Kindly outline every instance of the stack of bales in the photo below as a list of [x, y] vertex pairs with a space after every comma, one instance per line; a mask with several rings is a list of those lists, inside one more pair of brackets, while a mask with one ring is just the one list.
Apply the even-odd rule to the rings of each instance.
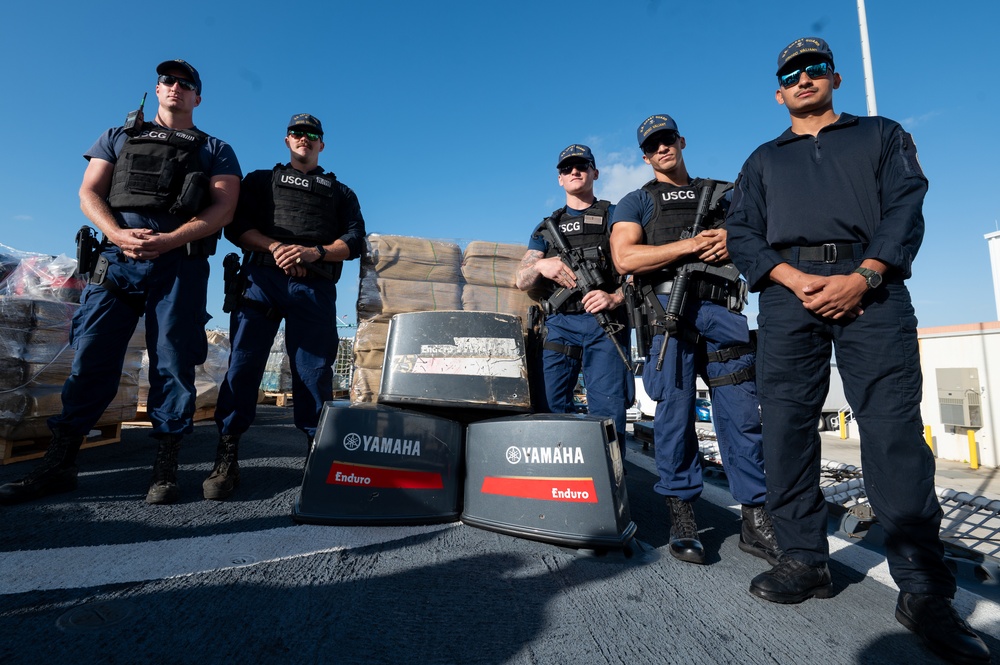
[[357, 307], [358, 326], [354, 346], [355, 367], [351, 389], [351, 401], [374, 402], [378, 394], [389, 322], [394, 314], [412, 312], [462, 309], [462, 255], [460, 247], [454, 243], [411, 237], [374, 234], [367, 236], [367, 251], [361, 256], [359, 293]]
[[[2, 296], [0, 300], [0, 438], [15, 441], [49, 436], [46, 419], [61, 412], [61, 390], [71, 370], [74, 352], [69, 342], [72, 317], [80, 305], [50, 300]], [[101, 427], [135, 419], [141, 361], [144, 348], [144, 327], [141, 320], [131, 339], [123, 367], [118, 393], [95, 426]]]
[[377, 400], [390, 320], [396, 313], [446, 310], [491, 311], [519, 315], [525, 322], [532, 300], [515, 286], [516, 271], [526, 250], [526, 246], [479, 241], [470, 242], [463, 253], [456, 243], [420, 238], [371, 234], [368, 238], [368, 251], [361, 259], [359, 298], [357, 310], [358, 326], [354, 342], [354, 371], [351, 392], [351, 401], [372, 402]]
[[462, 293], [462, 301], [463, 309], [469, 311], [489, 311], [513, 314], [521, 316], [523, 326], [528, 320], [527, 313], [529, 308], [534, 302], [527, 294], [516, 287], [516, 274], [521, 261], [527, 249], [525, 245], [499, 243], [480, 241], [472, 241], [466, 248], [463, 256], [462, 271], [465, 282]]

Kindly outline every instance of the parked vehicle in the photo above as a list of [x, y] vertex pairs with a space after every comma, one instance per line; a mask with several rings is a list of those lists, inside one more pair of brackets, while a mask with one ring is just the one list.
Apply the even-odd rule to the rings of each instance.
[[711, 403], [709, 400], [697, 397], [695, 405], [696, 422], [712, 422], [711, 407]]
[[841, 377], [835, 361], [831, 365], [829, 390], [823, 406], [819, 426], [820, 431], [837, 431], [840, 427], [839, 414], [842, 409], [849, 409]]

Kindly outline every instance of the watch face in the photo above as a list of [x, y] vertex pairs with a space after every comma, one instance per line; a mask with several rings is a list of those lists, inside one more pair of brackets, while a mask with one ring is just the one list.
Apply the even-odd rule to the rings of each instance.
[[882, 282], [882, 275], [877, 272], [873, 272], [868, 278], [867, 280], [869, 287], [873, 289], [879, 287]]

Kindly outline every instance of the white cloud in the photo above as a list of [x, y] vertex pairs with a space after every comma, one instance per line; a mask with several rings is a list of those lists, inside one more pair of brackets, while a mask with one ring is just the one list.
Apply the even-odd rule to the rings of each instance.
[[652, 178], [652, 172], [649, 166], [643, 162], [629, 164], [621, 161], [613, 161], [599, 168], [600, 176], [595, 186], [597, 197], [616, 203], [626, 194], [639, 188]]
[[908, 131], [915, 127], [923, 124], [937, 116], [942, 115], [942, 112], [938, 111], [933, 111], [917, 116], [912, 116], [902, 120], [900, 124]]
[[32, 216], [28, 215], [20, 214], [22, 215], [14, 215], [13, 218], [16, 221], [33, 221], [34, 218]]

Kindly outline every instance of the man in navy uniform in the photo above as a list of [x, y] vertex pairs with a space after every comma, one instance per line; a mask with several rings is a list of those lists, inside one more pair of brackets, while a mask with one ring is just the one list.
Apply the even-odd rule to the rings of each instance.
[[231, 220], [239, 194], [241, 170], [231, 146], [195, 128], [192, 111], [201, 103], [202, 82], [196, 68], [182, 60], [167, 60], [156, 67], [158, 109], [153, 121], [107, 130], [84, 156], [89, 160], [79, 193], [84, 214], [105, 234], [102, 252], [73, 321], [72, 342], [75, 352], [71, 373], [62, 390], [62, 412], [48, 421], [54, 435], [43, 462], [23, 480], [0, 487], [0, 503], [15, 503], [77, 488], [76, 458], [82, 442], [116, 394], [129, 340], [140, 318], [144, 316], [149, 365], [147, 409], [158, 448], [152, 482], [145, 500], [151, 504], [168, 504], [180, 498], [175, 473], [181, 438], [192, 431], [195, 408], [195, 367], [206, 360], [208, 346], [204, 328], [209, 318], [206, 308], [209, 262], [220, 230]]
[[290, 152], [290, 161], [267, 170], [254, 171], [244, 178], [234, 222], [226, 230], [226, 237], [244, 250], [243, 287], [230, 319], [231, 356], [227, 374], [221, 387], [215, 417], [220, 433], [214, 470], [203, 484], [204, 498], [218, 500], [228, 497], [239, 482], [238, 441], [255, 419], [258, 390], [275, 335], [283, 319], [285, 323], [285, 342], [291, 369], [294, 422], [312, 444], [323, 404], [333, 398], [333, 369], [339, 343], [336, 325], [336, 286], [345, 261], [357, 258], [364, 249], [365, 226], [356, 194], [317, 164], [325, 147], [322, 122], [311, 114], [295, 114], [289, 122], [284, 141]]
[[[769, 561], [776, 561], [777, 552], [770, 519], [764, 508], [765, 492], [760, 420], [753, 373], [754, 349], [743, 308], [746, 288], [737, 271], [729, 264], [723, 220], [729, 184], [690, 177], [682, 153], [687, 144], [671, 116], [660, 114], [647, 118], [636, 131], [644, 161], [652, 167], [655, 178], [622, 199], [614, 212], [610, 246], [618, 272], [631, 275], [654, 316], [649, 356], [643, 370], [644, 388], [657, 403], [654, 419], [655, 456], [659, 479], [653, 489], [665, 497], [671, 520], [669, 552], [682, 561], [703, 564], [705, 556], [692, 506], [703, 490], [702, 464], [695, 428], [696, 374], [705, 374], [712, 396], [714, 422], [731, 492], [741, 505], [740, 549]], [[683, 308], [677, 314], [677, 330], [666, 338], [665, 311], [679, 268], [688, 264], [699, 266], [687, 285]], [[703, 188], [708, 188], [714, 204], [702, 224], [706, 229], [689, 238]]]
[[744, 164], [727, 222], [729, 251], [755, 291], [760, 291], [760, 333], [757, 363], [767, 474], [767, 502], [784, 555], [773, 569], [752, 579], [750, 593], [771, 602], [788, 603], [831, 596], [826, 504], [819, 487], [820, 438], [816, 428], [829, 383], [831, 347], [835, 348], [845, 391], [859, 426], [866, 493], [885, 534], [889, 569], [900, 590], [895, 617], [943, 658], [962, 663], [989, 663], [989, 649], [951, 607], [956, 581], [945, 563], [939, 534], [942, 512], [934, 491], [934, 458], [923, 440], [920, 408], [922, 385], [915, 315], [905, 283], [924, 234], [922, 205], [927, 186], [911, 136], [896, 122], [882, 117], [859, 117], [833, 111], [833, 94], [842, 82], [827, 42], [813, 36], [793, 41], [778, 57], [776, 101], [789, 111], [792, 126], [779, 137], [760, 146]]
[[[608, 244], [610, 216], [614, 208], [608, 201], [598, 200], [594, 193], [594, 184], [599, 174], [592, 151], [586, 145], [574, 144], [562, 150], [557, 161], [558, 182], [566, 194], [566, 204], [550, 215], [569, 245], [591, 256], [604, 278], [604, 284], [586, 293], [577, 293], [546, 315], [542, 359], [547, 409], [554, 413], [574, 413], [573, 394], [582, 368], [589, 414], [613, 418], [615, 423], [620, 453], [625, 454], [626, 411], [634, 396], [631, 373], [612, 340], [593, 314], [603, 314], [618, 331], [615, 335], [620, 349], [626, 349], [628, 344], [620, 281], [611, 264]], [[544, 234], [545, 220], [533, 232], [516, 277], [516, 284], [521, 290], [551, 295], [559, 288], [574, 289], [577, 285], [577, 275], [560, 258], [555, 248]]]

